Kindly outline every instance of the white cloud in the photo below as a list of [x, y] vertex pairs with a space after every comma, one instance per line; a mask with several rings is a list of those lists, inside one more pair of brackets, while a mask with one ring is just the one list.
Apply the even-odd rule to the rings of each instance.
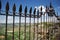
[[35, 6], [35, 7], [38, 11], [39, 10], [40, 13], [40, 9], [42, 6], [42, 13], [43, 11], [44, 13], [46, 8], [42, 5], [38, 6], [39, 7]]
[[[57, 18], [55, 16], [51, 17], [48, 17], [46, 13], [44, 17], [43, 15], [42, 18], [42, 22], [44, 22], [44, 19], [46, 23], [46, 19], [48, 23], [50, 19], [50, 22], [58, 22]], [[39, 13], [40, 11], [41, 6], [42, 6], [42, 12], [44, 13], [46, 8], [44, 7], [46, 6], [42, 5], [38, 6], [39, 7], [35, 6], [35, 7], [38, 11], [39, 9]], [[59, 6], [58, 8], [60, 8]], [[47, 16], [47, 20], [46, 18]], [[45, 20], [44, 18], [45, 17]], [[41, 23], [41, 20], [40, 21]]]

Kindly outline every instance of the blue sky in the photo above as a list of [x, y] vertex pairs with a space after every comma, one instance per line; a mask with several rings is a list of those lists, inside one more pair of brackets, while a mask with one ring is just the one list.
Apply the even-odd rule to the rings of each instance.
[[[7, 2], [9, 2], [9, 7], [10, 5], [9, 9], [10, 7], [9, 11], [12, 11], [13, 4], [15, 3], [16, 5], [16, 12], [18, 12], [20, 4], [22, 4], [23, 11], [24, 13], [24, 9], [26, 5], [28, 8], [28, 12], [31, 6], [34, 10], [35, 7], [41, 7], [39, 6], [43, 5], [44, 9], [46, 5], [49, 6], [50, 2], [51, 1], [53, 6], [56, 11], [56, 13], [57, 11], [59, 16], [60, 14], [60, 0], [5, 0], [1, 0], [2, 4], [2, 10], [6, 11], [5, 10], [5, 7]], [[0, 21], [4, 20], [5, 21], [2, 15], [0, 18]], [[17, 18], [16, 17], [16, 19], [17, 19]], [[24, 21], [24, 18], [23, 19]], [[11, 19], [10, 18], [10, 20], [11, 20]]]
[[[1, 0], [2, 4], [2, 10], [5, 10], [6, 3], [9, 2], [10, 10], [11, 12], [14, 2], [16, 5], [16, 11], [18, 12], [20, 4], [22, 4], [23, 8], [23, 11], [26, 5], [28, 7], [28, 11], [31, 6], [34, 10], [35, 5], [36, 6], [38, 6], [42, 5], [47, 6], [45, 5], [49, 6], [50, 2], [51, 1], [53, 6], [57, 12], [60, 13], [59, 10], [60, 12], [60, 0], [5, 0]], [[59, 15], [60, 15], [60, 14], [59, 14]]]

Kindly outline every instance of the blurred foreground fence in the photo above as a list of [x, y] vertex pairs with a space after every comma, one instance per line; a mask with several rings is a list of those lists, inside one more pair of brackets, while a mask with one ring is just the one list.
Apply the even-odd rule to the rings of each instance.
[[[24, 9], [24, 13], [22, 13], [22, 4], [20, 5], [20, 7], [19, 7], [19, 12], [18, 13], [16, 12], [16, 5], [15, 4], [13, 5], [12, 10], [13, 12], [11, 12], [9, 11], [9, 3], [7, 2], [6, 7], [5, 7], [5, 11], [1, 10], [2, 7], [2, 4], [0, 0], [0, 15], [6, 16], [6, 26], [5, 26], [5, 40], [9, 40], [7, 38], [8, 33], [7, 33], [7, 28], [8, 26], [7, 25], [9, 24], [7, 22], [8, 22], [8, 16], [13, 16], [13, 32], [12, 32], [12, 40], [14, 40], [14, 27], [15, 27], [15, 18], [16, 16], [19, 17], [19, 32], [18, 33], [19, 33], [19, 36], [18, 36], [19, 37], [18, 40], [21, 40], [21, 35], [20, 35], [21, 31], [20, 30], [21, 30], [21, 19], [23, 17], [25, 18], [25, 21], [24, 24], [26, 24], [24, 25], [24, 40], [26, 40], [27, 37], [25, 36], [28, 35], [26, 34], [27, 24], [26, 21], [28, 21], [26, 19], [27, 16], [29, 18], [29, 39], [28, 40], [51, 40], [50, 34], [51, 35], [50, 33], [51, 29], [49, 30], [49, 28], [47, 28], [48, 27], [48, 23], [50, 20], [47, 20], [47, 16], [45, 17], [46, 14], [48, 15], [48, 17], [52, 17], [55, 16], [57, 18], [57, 20], [60, 20], [60, 19], [58, 19], [58, 15], [57, 16], [55, 10], [53, 8], [50, 2], [50, 7], [48, 7], [46, 6], [46, 9], [45, 12], [42, 12], [43, 9], [42, 9], [42, 5], [41, 7], [40, 10], [37, 10], [36, 7], [32, 13], [32, 7], [30, 9], [28, 13], [27, 6], [25, 7], [25, 9]], [[42, 22], [43, 21], [42, 16], [44, 16], [44, 22], [45, 22], [45, 25], [47, 25], [45, 26], [46, 27], [45, 30], [44, 29], [42, 25], [43, 25], [43, 22]], [[54, 22], [52, 22], [52, 26], [51, 27], [54, 27], [52, 30], [54, 29], [55, 30], [55, 29], [58, 29], [56, 27], [54, 27]], [[32, 37], [33, 39], [31, 39], [31, 30], [33, 31], [33, 34], [32, 33], [33, 37]], [[34, 21], [33, 26], [32, 25], [31, 21]], [[55, 19], [51, 19], [52, 21], [55, 21]], [[36, 20], [35, 19], [37, 19], [37, 23], [35, 23]], [[31, 20], [32, 17], [34, 20]], [[33, 27], [33, 30], [30, 28]], [[38, 38], [38, 37], [40, 35], [41, 37]], [[43, 37], [45, 33], [45, 37]], [[40, 30], [38, 30], [39, 28], [40, 27]], [[5, 12], [5, 13], [2, 13], [2, 12]], [[52, 35], [53, 35], [53, 32], [52, 32]], [[39, 26], [40, 24], [41, 26]], [[38, 22], [41, 21], [41, 22]], [[35, 28], [35, 27], [37, 27]], [[36, 29], [38, 29], [36, 30]], [[45, 31], [45, 30], [47, 30]], [[10, 14], [9, 14], [10, 13]], [[12, 14], [13, 13], [13, 14]], [[41, 19], [40, 19], [41, 18]], [[40, 19], [40, 20], [39, 19]], [[36, 34], [37, 34], [37, 35]], [[35, 36], [36, 35], [36, 36]], [[39, 39], [40, 38], [40, 39]]]

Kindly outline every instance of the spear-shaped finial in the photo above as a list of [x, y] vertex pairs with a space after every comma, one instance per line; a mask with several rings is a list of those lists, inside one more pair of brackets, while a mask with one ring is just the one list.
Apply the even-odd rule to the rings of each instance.
[[40, 9], [41, 11], [42, 13], [42, 5]]
[[29, 13], [32, 13], [32, 6], [29, 11]]
[[17, 11], [16, 10], [16, 5], [14, 3], [13, 8], [13, 12]]
[[47, 5], [46, 7], [46, 13], [48, 10]]
[[33, 13], [35, 14], [36, 12], [36, 8], [35, 8]]
[[37, 16], [39, 17], [39, 9], [37, 12]]
[[25, 13], [27, 13], [27, 5], [25, 8]]
[[22, 3], [19, 8], [19, 11], [21, 14], [22, 10]]
[[7, 1], [6, 7], [6, 11], [9, 11], [9, 3]]
[[31, 18], [32, 8], [32, 6], [29, 11], [30, 15]]

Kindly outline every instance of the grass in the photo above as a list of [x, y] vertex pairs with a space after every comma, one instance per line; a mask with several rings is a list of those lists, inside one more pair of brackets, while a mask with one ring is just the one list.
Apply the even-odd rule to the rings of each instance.
[[[13, 30], [12, 32], [12, 27], [8, 27], [7, 30], [7, 40], [12, 40], [12, 36], [13, 38], [12, 34]], [[15, 27], [14, 30], [14, 40], [19, 40], [19, 27]], [[20, 39], [23, 40], [24, 40], [24, 27], [21, 27], [20, 34]], [[0, 35], [1, 37], [4, 36], [5, 37], [5, 27], [1, 27], [0, 31]], [[29, 40], [29, 27], [27, 25], [26, 32], [26, 40]], [[4, 40], [5, 38], [0, 38], [0, 40]]]
[[[7, 36], [7, 40], [12, 40], [12, 36], [13, 38], [12, 33], [13, 26], [12, 25], [8, 25], [7, 31], [11, 31], [9, 32], [8, 32]], [[19, 40], [19, 28], [16, 24], [15, 26], [14, 31], [14, 40]], [[5, 23], [3, 26], [3, 23], [0, 27], [0, 37], [4, 36], [5, 37]], [[20, 32], [20, 40], [24, 40], [24, 33], [25, 29], [24, 31], [24, 26], [22, 25]], [[26, 40], [29, 40], [29, 25], [27, 25], [26, 30]], [[49, 28], [49, 27], [53, 25], [51, 23], [45, 24], [47, 23], [42, 23], [44, 24], [43, 28]], [[32, 27], [31, 30], [31, 40], [33, 39], [33, 26], [30, 27]], [[4, 40], [5, 38], [0, 38], [0, 40]], [[47, 25], [47, 26], [46, 27], [46, 25]]]

